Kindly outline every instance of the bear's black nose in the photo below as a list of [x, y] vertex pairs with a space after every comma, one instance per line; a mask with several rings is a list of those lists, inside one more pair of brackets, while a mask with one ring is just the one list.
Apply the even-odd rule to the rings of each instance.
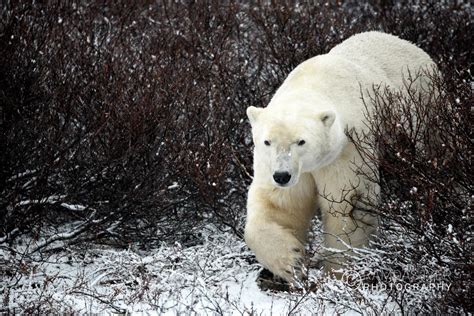
[[283, 185], [288, 183], [291, 178], [291, 175], [287, 172], [275, 172], [273, 176], [274, 181], [279, 184]]

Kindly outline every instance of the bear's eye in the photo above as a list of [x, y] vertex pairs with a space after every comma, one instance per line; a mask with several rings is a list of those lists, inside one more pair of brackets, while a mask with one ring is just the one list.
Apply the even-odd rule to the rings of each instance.
[[298, 142], [298, 146], [302, 146], [306, 143], [305, 140], [301, 140]]
[[266, 140], [265, 139], [264, 143], [266, 146], [270, 146], [270, 141]]

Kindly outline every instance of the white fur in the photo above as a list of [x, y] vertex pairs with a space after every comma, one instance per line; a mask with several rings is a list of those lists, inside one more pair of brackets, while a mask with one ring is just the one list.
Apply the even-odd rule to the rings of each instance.
[[[290, 73], [265, 109], [249, 107], [247, 113], [251, 123], [254, 142], [254, 179], [249, 191], [248, 202], [248, 212], [245, 234], [246, 243], [254, 251], [259, 262], [275, 274], [291, 282], [298, 273], [298, 268], [303, 258], [307, 232], [312, 218], [317, 208], [321, 208], [325, 238], [325, 246], [331, 249], [342, 250], [366, 246], [377, 225], [377, 218], [369, 214], [353, 210], [352, 205], [362, 197], [376, 201], [380, 189], [375, 184], [358, 175], [355, 170], [359, 167], [367, 172], [371, 169], [363, 166], [363, 160], [345, 134], [345, 129], [354, 129], [360, 132], [367, 131], [361, 94], [372, 90], [374, 85], [388, 86], [395, 89], [402, 89], [408, 71], [417, 72], [423, 67], [434, 67], [433, 63], [429, 56], [415, 45], [391, 35], [377, 32], [368, 32], [355, 35], [335, 47], [327, 54], [314, 57], [302, 63]], [[335, 269], [344, 261], [337, 251], [323, 253], [326, 269]], [[282, 187], [273, 178], [274, 172], [288, 172], [291, 176], [290, 181]], [[306, 142], [302, 145], [297, 144], [302, 140]], [[424, 77], [417, 82], [423, 84]]]

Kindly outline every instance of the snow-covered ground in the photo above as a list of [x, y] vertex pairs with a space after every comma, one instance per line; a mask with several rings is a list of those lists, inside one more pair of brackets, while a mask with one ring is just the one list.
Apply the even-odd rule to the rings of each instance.
[[4, 248], [0, 249], [0, 260], [4, 262], [16, 262], [18, 266], [17, 273], [10, 275], [2, 273], [1, 285], [3, 294], [0, 300], [1, 311], [102, 313], [106, 312], [123, 314], [145, 312], [151, 314], [227, 314], [231, 315], [250, 314], [266, 315], [294, 314], [298, 315], [319, 314], [358, 314], [393, 313], [393, 304], [388, 304], [385, 293], [355, 288], [349, 283], [322, 276], [319, 270], [313, 269], [309, 279], [317, 285], [314, 292], [279, 292], [263, 291], [257, 286], [256, 279], [261, 268], [243, 242], [229, 232], [223, 232], [212, 226], [208, 226], [202, 232], [202, 243], [191, 247], [183, 247], [179, 244], [164, 244], [157, 249], [142, 251], [132, 248], [119, 250], [103, 245], [74, 246], [44, 257], [42, 261], [36, 262], [11, 253]]

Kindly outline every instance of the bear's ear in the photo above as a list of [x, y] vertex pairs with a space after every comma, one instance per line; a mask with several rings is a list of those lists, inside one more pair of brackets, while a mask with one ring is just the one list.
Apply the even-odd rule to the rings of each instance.
[[334, 111], [330, 110], [319, 113], [319, 118], [325, 126], [329, 128], [330, 127], [332, 126], [334, 122], [336, 117], [336, 113]]
[[249, 119], [251, 125], [253, 126], [254, 124], [257, 120], [258, 116], [260, 115], [263, 110], [263, 108], [259, 108], [252, 106], [251, 106], [247, 108], [246, 112]]

